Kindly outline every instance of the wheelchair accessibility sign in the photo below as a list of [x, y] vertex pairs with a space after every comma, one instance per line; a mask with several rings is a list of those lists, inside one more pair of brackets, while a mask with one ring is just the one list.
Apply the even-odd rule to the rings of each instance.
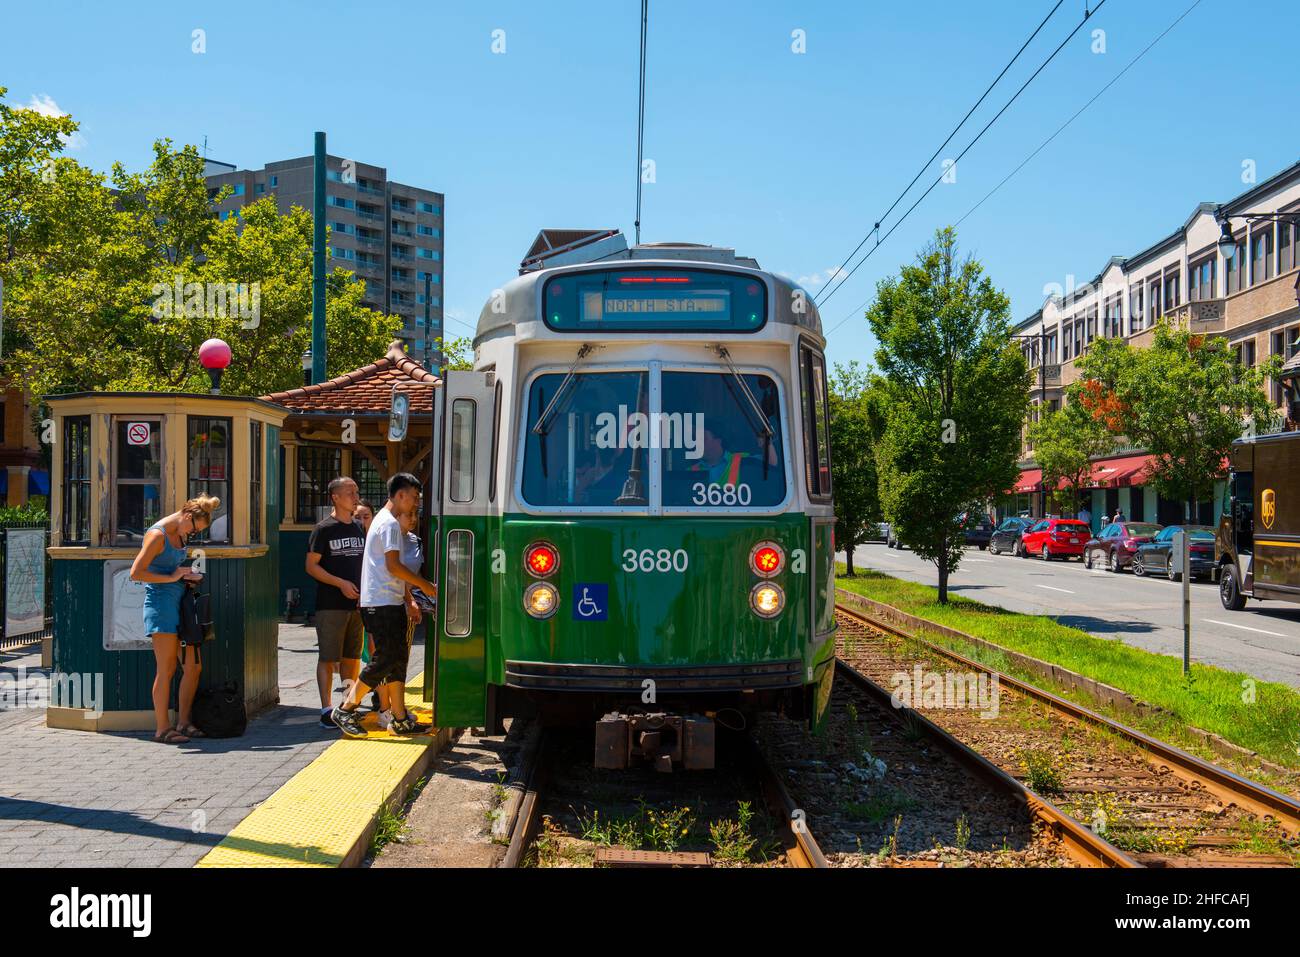
[[575, 620], [596, 621], [606, 621], [608, 617], [608, 585], [603, 583], [579, 583], [574, 585], [572, 613]]

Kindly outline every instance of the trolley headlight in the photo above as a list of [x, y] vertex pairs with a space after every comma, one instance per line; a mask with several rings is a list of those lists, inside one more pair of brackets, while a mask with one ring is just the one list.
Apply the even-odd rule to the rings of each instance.
[[539, 619], [550, 618], [558, 608], [558, 593], [554, 586], [547, 582], [535, 582], [525, 590], [523, 600], [525, 611], [532, 617]]
[[754, 573], [762, 577], [769, 578], [774, 576], [783, 570], [785, 562], [784, 552], [780, 545], [771, 541], [761, 541], [752, 548], [749, 557], [751, 568]]
[[524, 559], [525, 567], [532, 576], [539, 578], [545, 578], [550, 576], [558, 569], [559, 561], [558, 551], [550, 543], [542, 541], [531, 544], [524, 553]]
[[776, 617], [783, 609], [785, 601], [785, 595], [780, 586], [773, 582], [760, 582], [754, 586], [750, 594], [750, 604], [755, 614], [762, 618], [768, 619]]

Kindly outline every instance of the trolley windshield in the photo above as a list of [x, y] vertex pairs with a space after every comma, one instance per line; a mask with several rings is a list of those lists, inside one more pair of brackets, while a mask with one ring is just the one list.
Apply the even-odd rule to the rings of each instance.
[[[577, 372], [566, 387], [564, 373], [541, 374], [530, 384], [525, 421], [526, 434], [521, 482], [522, 499], [533, 507], [585, 507], [644, 510], [655, 500], [666, 508], [710, 511], [777, 507], [786, 497], [784, 450], [778, 386], [768, 375], [663, 371], [656, 390], [652, 390], [650, 371]], [[549, 404], [555, 407], [541, 430], [535, 428]], [[660, 471], [651, 474], [656, 460]]]

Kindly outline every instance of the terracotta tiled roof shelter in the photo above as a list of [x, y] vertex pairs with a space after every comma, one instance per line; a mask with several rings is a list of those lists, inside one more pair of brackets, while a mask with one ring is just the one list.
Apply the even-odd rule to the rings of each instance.
[[263, 399], [289, 409], [295, 413], [323, 416], [388, 416], [394, 384], [402, 384], [410, 398], [412, 415], [431, 414], [433, 407], [433, 388], [440, 380], [435, 374], [426, 369], [404, 352], [400, 341], [394, 340], [384, 357], [375, 362], [321, 383], [308, 385], [264, 396]]

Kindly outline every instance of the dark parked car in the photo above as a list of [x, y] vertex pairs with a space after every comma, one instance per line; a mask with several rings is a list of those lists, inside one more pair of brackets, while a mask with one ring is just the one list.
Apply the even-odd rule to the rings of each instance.
[[1114, 572], [1120, 572], [1131, 563], [1141, 545], [1153, 540], [1163, 527], [1157, 524], [1123, 521], [1109, 524], [1102, 528], [1095, 537], [1089, 540], [1084, 548], [1083, 563], [1085, 568], [1101, 567]]
[[1048, 518], [1039, 521], [1022, 534], [1020, 556], [1040, 555], [1046, 562], [1058, 557], [1068, 559], [1082, 554], [1089, 530], [1087, 524], [1076, 519]]
[[1193, 578], [1202, 575], [1208, 579], [1212, 577], [1215, 567], [1214, 530], [1208, 526], [1195, 525], [1181, 526], [1165, 526], [1150, 542], [1140, 545], [1131, 563], [1135, 575], [1163, 573], [1171, 580], [1179, 580], [1180, 557], [1171, 561], [1171, 557], [1181, 545], [1177, 538], [1177, 531], [1186, 530], [1190, 539], [1190, 555], [1189, 562]]
[[1033, 519], [1017, 517], [1008, 517], [999, 524], [992, 534], [989, 541], [989, 551], [996, 555], [1006, 552], [1018, 556], [1022, 553], [1022, 534], [1034, 524]]
[[994, 527], [987, 515], [981, 514], [964, 513], [958, 518], [963, 524], [963, 532], [966, 546], [976, 546], [981, 550], [986, 549], [990, 542]]

